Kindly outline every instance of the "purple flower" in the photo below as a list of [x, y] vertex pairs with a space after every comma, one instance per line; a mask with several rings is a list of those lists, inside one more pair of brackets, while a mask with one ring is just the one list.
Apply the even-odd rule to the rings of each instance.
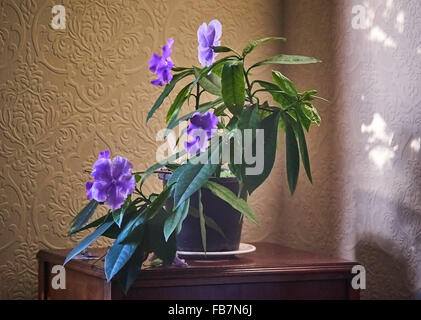
[[198, 112], [194, 113], [190, 119], [190, 123], [187, 129], [187, 136], [193, 138], [193, 140], [185, 143], [185, 150], [191, 154], [196, 154], [205, 151], [207, 147], [207, 142], [209, 138], [211, 138], [217, 127], [218, 123], [218, 118], [214, 115], [212, 111], [202, 114]]
[[89, 199], [94, 199], [99, 202], [104, 202], [113, 210], [119, 209], [125, 201], [128, 195], [134, 192], [135, 186], [135, 179], [131, 172], [132, 166], [128, 159], [117, 156], [112, 160], [110, 158], [110, 151], [102, 151], [99, 155], [98, 159], [95, 163], [91, 175], [95, 181], [93, 182], [89, 181], [86, 183], [87, 197]]
[[149, 62], [149, 67], [150, 71], [157, 75], [158, 78], [150, 82], [154, 85], [162, 86], [166, 83], [169, 83], [172, 79], [173, 76], [170, 71], [174, 66], [174, 64], [170, 57], [172, 53], [172, 46], [174, 42], [173, 38], [170, 38], [162, 49], [162, 57], [158, 54], [154, 53], [151, 58]]
[[198, 40], [199, 44], [198, 49], [198, 55], [200, 63], [204, 67], [212, 65], [215, 60], [217, 53], [214, 52], [212, 48], [214, 46], [219, 46], [220, 42], [219, 40], [222, 34], [222, 27], [221, 23], [217, 20], [212, 20], [209, 24], [203, 23], [199, 28], [197, 32]]

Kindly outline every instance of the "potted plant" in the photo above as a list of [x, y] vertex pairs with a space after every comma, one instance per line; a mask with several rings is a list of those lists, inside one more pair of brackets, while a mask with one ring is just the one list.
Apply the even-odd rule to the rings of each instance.
[[[201, 67], [176, 67], [171, 57], [174, 41], [171, 37], [162, 49], [162, 54], [153, 54], [148, 67], [158, 77], [150, 83], [164, 88], [147, 116], [148, 121], [180, 81], [187, 82], [177, 93], [166, 116], [167, 126], [163, 134], [164, 138], [181, 123], [189, 121], [185, 134], [187, 141], [183, 144], [178, 141], [179, 151], [142, 172], [134, 172], [128, 159], [117, 156], [112, 159], [109, 151], [101, 152], [90, 173], [94, 180], [86, 183], [87, 198], [91, 200], [73, 220], [69, 235], [88, 229], [94, 230], [70, 252], [65, 263], [84, 250], [101, 235], [116, 240], [106, 253], [104, 266], [107, 280], [117, 277], [125, 292], [129, 289], [149, 254], [153, 253], [166, 264], [171, 264], [176, 257], [177, 248], [204, 251], [230, 250], [238, 248], [243, 217], [257, 224], [257, 218], [247, 201], [247, 197], [255, 191], [268, 177], [274, 165], [279, 130], [285, 134], [286, 171], [289, 189], [294, 194], [299, 174], [300, 158], [309, 180], [312, 180], [305, 135], [312, 124], [320, 125], [321, 118], [312, 103], [317, 97], [315, 90], [299, 92], [294, 83], [279, 71], [272, 70], [272, 82], [251, 78], [252, 71], [264, 65], [307, 64], [320, 62], [315, 58], [279, 54], [248, 66], [247, 59], [256, 47], [271, 41], [286, 41], [280, 37], [270, 37], [250, 42], [240, 53], [229, 47], [219, 45], [223, 26], [215, 19], [208, 24], [204, 23], [198, 29], [198, 56]], [[158, 194], [145, 195], [142, 188], [145, 181], [157, 171], [164, 183], [163, 190]], [[105, 215], [93, 221], [89, 221], [98, 205], [106, 205], [109, 209]], [[195, 110], [180, 117], [181, 108], [190, 100], [194, 101]], [[263, 101], [261, 93], [271, 95], [271, 101]], [[204, 101], [202, 96], [205, 92], [213, 98]], [[222, 52], [224, 57], [215, 59]]]

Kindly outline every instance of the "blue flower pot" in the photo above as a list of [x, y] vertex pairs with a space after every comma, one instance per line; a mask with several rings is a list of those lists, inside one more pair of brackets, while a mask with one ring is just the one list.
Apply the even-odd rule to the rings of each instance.
[[[202, 196], [203, 212], [206, 217], [212, 218], [222, 231], [225, 237], [215, 230], [207, 225], [206, 228], [206, 240], [207, 252], [233, 251], [239, 249], [243, 220], [242, 214], [236, 210], [229, 204], [216, 196], [206, 188], [201, 188]], [[184, 221], [180, 232], [177, 236], [177, 250], [182, 251], [203, 252], [200, 224], [199, 218], [190, 213]], [[236, 178], [211, 178], [210, 180], [219, 184], [227, 188], [237, 195], [239, 190], [239, 184]], [[190, 207], [198, 209], [198, 195], [196, 192], [190, 199]], [[172, 174], [160, 174], [159, 177], [165, 185]], [[166, 210], [171, 210], [172, 206], [172, 199], [166, 203]]]

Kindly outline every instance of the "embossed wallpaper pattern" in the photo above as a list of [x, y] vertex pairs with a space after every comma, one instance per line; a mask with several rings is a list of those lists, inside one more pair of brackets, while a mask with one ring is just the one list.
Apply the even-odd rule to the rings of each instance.
[[[301, 88], [318, 88], [320, 95], [330, 99], [330, 104], [318, 104], [325, 124], [310, 133], [309, 142], [314, 174], [314, 185], [309, 184], [302, 175], [295, 197], [290, 198], [286, 187], [283, 154], [279, 153], [275, 169], [270, 178], [250, 200], [262, 223], [259, 228], [246, 224], [243, 236], [245, 241], [275, 241], [295, 247], [358, 260], [368, 269], [366, 298], [409, 298], [421, 285], [421, 167], [420, 163], [421, 125], [420, 75], [421, 45], [419, 41], [421, 2], [417, 0], [284, 0], [215, 1], [181, 0], [152, 1], [144, 0], [70, 0], [64, 1], [0, 0], [0, 299], [35, 298], [37, 269], [35, 255], [40, 248], [68, 248], [82, 237], [66, 238], [66, 232], [70, 221], [84, 204], [84, 184], [88, 177], [84, 170], [90, 168], [98, 152], [106, 148], [132, 160], [136, 169], [142, 170], [154, 162], [155, 134], [161, 128], [165, 107], [146, 125], [146, 114], [159, 90], [148, 84], [152, 77], [147, 67], [148, 58], [171, 36], [175, 36], [174, 59], [177, 65], [188, 65], [197, 59], [196, 29], [203, 22], [218, 18], [224, 26], [222, 41], [240, 49], [251, 39], [269, 35], [285, 35], [289, 40], [286, 45], [265, 46], [255, 52], [254, 60], [279, 51], [316, 56], [325, 62], [317, 66], [284, 68], [285, 73], [299, 83]], [[369, 26], [366, 30], [352, 30], [352, 5], [363, 4], [368, 8]], [[55, 30], [50, 27], [52, 5], [63, 4], [66, 9], [67, 26], [65, 30]], [[148, 184], [149, 191], [160, 189], [156, 179]]]

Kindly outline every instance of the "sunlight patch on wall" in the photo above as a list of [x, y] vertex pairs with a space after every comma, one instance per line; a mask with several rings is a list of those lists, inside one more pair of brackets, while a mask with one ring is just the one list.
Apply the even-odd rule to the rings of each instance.
[[413, 139], [410, 144], [411, 149], [416, 152], [418, 153], [420, 151], [421, 147], [421, 138], [416, 138], [418, 139]]
[[397, 15], [396, 17], [396, 21], [395, 26], [396, 30], [400, 33], [403, 33], [404, 31], [405, 17], [405, 13], [402, 11], [400, 11]]
[[388, 36], [386, 32], [382, 30], [379, 26], [374, 26], [371, 30], [368, 37], [369, 40], [377, 42], [382, 43], [384, 47], [391, 48], [397, 48], [397, 45], [395, 41], [392, 37]]
[[369, 135], [365, 149], [368, 151], [368, 156], [371, 162], [376, 165], [379, 170], [383, 169], [385, 165], [389, 164], [394, 157], [398, 149], [398, 145], [392, 146], [394, 134], [392, 133], [388, 133], [387, 124], [381, 115], [377, 113], [374, 113], [372, 122], [368, 125], [362, 124], [361, 129], [362, 134], [369, 134]]

